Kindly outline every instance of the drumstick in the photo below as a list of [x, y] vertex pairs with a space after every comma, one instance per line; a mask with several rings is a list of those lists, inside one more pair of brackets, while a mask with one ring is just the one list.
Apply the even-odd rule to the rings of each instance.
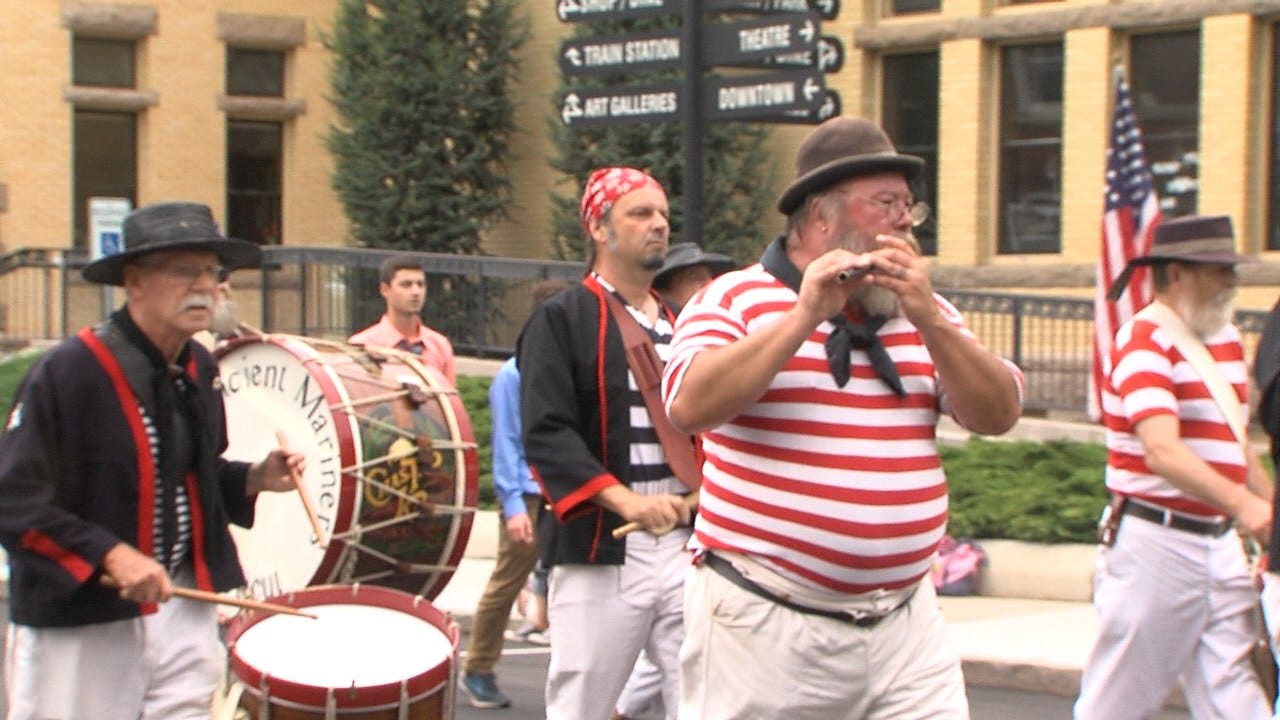
[[[318, 619], [317, 615], [299, 610], [288, 606], [243, 598], [237, 598], [220, 595], [216, 593], [181, 587], [173, 587], [173, 595], [182, 598], [195, 601], [217, 604], [225, 604], [246, 609]], [[119, 588], [119, 584], [113, 576], [107, 575], [101, 575], [100, 582], [103, 586], [111, 588]]]
[[[632, 521], [614, 529], [611, 534], [614, 539], [619, 539], [633, 532], [643, 529], [642, 523]], [[699, 501], [699, 491], [694, 491], [682, 497], [684, 504], [691, 510], [695, 509], [698, 505]]]
[[[327, 548], [327, 542], [324, 538], [323, 532], [317, 515], [313, 506], [312, 501], [304, 486], [301, 474], [295, 467], [290, 467], [291, 476], [295, 483], [295, 487], [301, 499], [311, 525], [316, 536], [317, 542], [322, 549]], [[283, 450], [288, 451], [288, 445], [286, 437], [283, 431], [277, 429], [276, 436], [279, 447]]]

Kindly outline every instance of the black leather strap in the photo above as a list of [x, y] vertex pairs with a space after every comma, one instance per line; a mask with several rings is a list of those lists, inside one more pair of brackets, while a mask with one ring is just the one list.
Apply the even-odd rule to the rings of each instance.
[[1130, 498], [1122, 507], [1122, 514], [1130, 515], [1151, 522], [1175, 529], [1196, 534], [1214, 537], [1218, 537], [1229, 531], [1232, 527], [1232, 521], [1229, 517], [1216, 521], [1199, 520], [1167, 509], [1155, 507]]
[[915, 590], [900, 604], [882, 615], [876, 616], [856, 616], [852, 613], [810, 607], [798, 604], [776, 595], [742, 575], [730, 562], [707, 551], [703, 556], [702, 560], [710, 569], [739, 587], [767, 600], [797, 612], [831, 618], [852, 624], [858, 627], [869, 628], [875, 626], [882, 620], [905, 606], [914, 595]]

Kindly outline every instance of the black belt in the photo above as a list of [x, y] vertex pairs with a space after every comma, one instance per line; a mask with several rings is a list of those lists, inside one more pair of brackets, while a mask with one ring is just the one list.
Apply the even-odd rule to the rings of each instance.
[[1217, 521], [1199, 520], [1180, 514], [1168, 509], [1154, 507], [1134, 500], [1131, 498], [1122, 506], [1121, 515], [1129, 515], [1170, 528], [1206, 536], [1219, 537], [1229, 531], [1232, 527], [1233, 522], [1229, 517]]
[[849, 612], [814, 608], [798, 604], [772, 593], [744, 576], [728, 561], [707, 551], [703, 557], [703, 561], [710, 569], [739, 587], [760, 597], [797, 612], [831, 618], [852, 624], [862, 628], [874, 627], [884, 618], [900, 609], [909, 603], [915, 592], [914, 588], [909, 596], [901, 603], [884, 614], [876, 616], [857, 616]]

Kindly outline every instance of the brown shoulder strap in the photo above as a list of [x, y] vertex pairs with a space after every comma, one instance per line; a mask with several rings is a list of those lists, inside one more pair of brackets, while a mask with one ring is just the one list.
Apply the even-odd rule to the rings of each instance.
[[690, 490], [699, 490], [701, 482], [701, 472], [697, 465], [694, 444], [691, 437], [678, 431], [670, 422], [661, 403], [660, 392], [662, 365], [650, 337], [614, 293], [605, 290], [604, 294], [622, 335], [628, 364], [634, 375], [669, 466], [678, 479]]

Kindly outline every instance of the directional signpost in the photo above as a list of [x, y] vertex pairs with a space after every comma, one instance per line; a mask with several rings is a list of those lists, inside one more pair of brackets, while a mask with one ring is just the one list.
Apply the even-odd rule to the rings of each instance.
[[681, 11], [683, 3], [687, 0], [557, 0], [557, 14], [560, 20], [568, 22], [610, 20], [675, 14]]
[[[684, 227], [687, 238], [699, 243], [702, 232], [702, 133], [704, 121], [734, 121], [815, 124], [840, 113], [840, 96], [824, 86], [824, 74], [837, 71], [844, 65], [845, 49], [838, 38], [821, 35], [821, 21], [835, 18], [840, 8], [840, 0], [556, 0], [557, 17], [566, 22], [595, 22], [681, 14], [680, 30], [568, 39], [560, 46], [559, 63], [565, 78], [626, 74], [680, 68], [681, 79], [635, 86], [572, 89], [561, 99], [561, 120], [570, 128], [587, 128], [638, 122], [681, 122], [684, 147]], [[721, 66], [757, 68], [770, 71], [748, 75], [702, 77], [706, 70]], [[703, 22], [703, 12], [747, 15], [751, 17]]]
[[566, 95], [561, 105], [561, 119], [567, 126], [575, 128], [594, 127], [631, 122], [646, 121], [650, 122], [678, 120], [680, 105], [681, 85], [677, 80], [669, 83], [644, 86], [630, 86], [623, 88], [603, 88], [573, 91]]
[[791, 111], [807, 112], [819, 108], [825, 96], [821, 72], [781, 71], [772, 73], [731, 78], [716, 78], [706, 82], [704, 99], [709, 119], [732, 120], [767, 118]]
[[840, 11], [840, 0], [704, 0], [704, 11], [711, 12], [787, 13], [793, 13], [811, 11], [818, 12], [823, 20], [833, 20]]

